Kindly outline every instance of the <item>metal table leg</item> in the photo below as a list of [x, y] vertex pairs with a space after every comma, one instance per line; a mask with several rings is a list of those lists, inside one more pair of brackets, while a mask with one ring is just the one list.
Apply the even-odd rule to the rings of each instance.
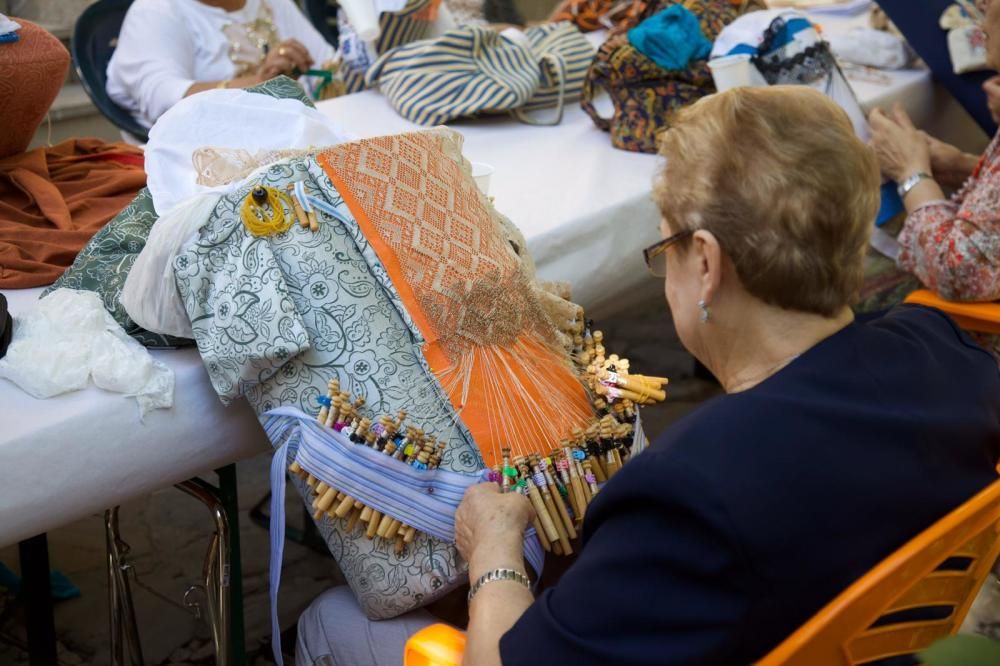
[[56, 666], [57, 662], [56, 638], [51, 590], [49, 558], [46, 533], [42, 533], [19, 543], [19, 555], [22, 579], [22, 598], [24, 604], [30, 666]]
[[131, 568], [126, 558], [130, 548], [120, 537], [118, 516], [119, 506], [105, 511], [105, 528], [108, 563], [108, 591], [110, 640], [109, 647], [112, 666], [123, 666], [127, 663], [140, 666], [144, 664], [128, 574]]
[[229, 520], [230, 582], [230, 632], [233, 662], [238, 666], [242, 666], [246, 663], [243, 585], [239, 522], [239, 512], [236, 467], [234, 463], [215, 470], [219, 480], [219, 492]]
[[[246, 659], [237, 493], [235, 464], [215, 470], [219, 477], [218, 488], [198, 477], [178, 484], [176, 488], [202, 502], [211, 512], [216, 527], [204, 560], [202, 584], [189, 588], [184, 601], [200, 613], [203, 609], [211, 631], [217, 666], [245, 666]], [[127, 576], [130, 566], [125, 560], [129, 547], [119, 538], [117, 507], [105, 513], [109, 566], [109, 598], [112, 665], [124, 666], [127, 655], [136, 666], [143, 664], [130, 588]], [[194, 591], [204, 595], [205, 608], [191, 597]]]

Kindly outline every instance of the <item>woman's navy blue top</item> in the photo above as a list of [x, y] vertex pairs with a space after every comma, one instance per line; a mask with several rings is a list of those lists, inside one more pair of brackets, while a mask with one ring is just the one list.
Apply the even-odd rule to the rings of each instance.
[[996, 465], [1000, 456], [1000, 373], [995, 359], [974, 343], [940, 312], [917, 306], [902, 306], [880, 316], [857, 320], [813, 347], [772, 377], [746, 391], [715, 398], [669, 428], [650, 448], [631, 461], [600, 491], [585, 516], [581, 555], [556, 586], [545, 591], [500, 641], [504, 664], [746, 664], [763, 656], [869, 569], [997, 478]]

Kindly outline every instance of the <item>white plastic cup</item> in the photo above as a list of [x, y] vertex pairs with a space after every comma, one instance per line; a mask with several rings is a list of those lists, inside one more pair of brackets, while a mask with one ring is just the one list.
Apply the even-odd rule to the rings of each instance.
[[493, 166], [489, 164], [480, 162], [472, 162], [471, 165], [473, 178], [477, 186], [484, 195], [488, 196], [491, 177], [495, 170]]
[[766, 81], [752, 62], [750, 54], [735, 54], [716, 58], [708, 60], [708, 65], [712, 73], [716, 88], [720, 92], [742, 86], [768, 86]]
[[376, 9], [374, 0], [339, 0], [339, 6], [343, 9], [352, 28], [363, 42], [372, 42], [379, 37], [380, 31], [378, 12]]

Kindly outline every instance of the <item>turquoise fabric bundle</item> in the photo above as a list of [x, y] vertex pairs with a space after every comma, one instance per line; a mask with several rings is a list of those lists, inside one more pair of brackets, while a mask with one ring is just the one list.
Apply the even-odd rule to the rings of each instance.
[[685, 70], [691, 60], [703, 60], [709, 57], [712, 45], [702, 32], [698, 18], [690, 11], [681, 5], [675, 5], [647, 19], [634, 28], [628, 31], [628, 39], [635, 48], [666, 70], [675, 71]]

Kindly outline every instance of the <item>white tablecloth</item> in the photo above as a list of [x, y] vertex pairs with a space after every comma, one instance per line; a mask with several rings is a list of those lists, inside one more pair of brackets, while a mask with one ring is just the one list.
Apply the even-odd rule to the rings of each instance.
[[[221, 466], [270, 449], [251, 407], [243, 400], [225, 409], [211, 386], [196, 349], [153, 351], [154, 356], [174, 369], [176, 382], [173, 408], [153, 411], [141, 423], [135, 400], [91, 387], [43, 401], [31, 397], [6, 380], [0, 379], [0, 546], [7, 545]], [[42, 289], [4, 291], [13, 315], [26, 310], [37, 298]]]
[[[140, 424], [134, 401], [93, 388], [44, 401], [33, 399], [3, 379], [0, 383], [0, 546], [63, 524], [219, 466], [269, 449], [250, 407], [244, 401], [223, 409], [210, 384], [195, 349], [153, 352], [176, 372], [175, 406], [170, 410], [156, 410]], [[490, 189], [499, 210], [509, 216], [524, 232], [542, 278], [568, 280], [573, 286], [575, 300], [602, 319], [629, 306], [635, 293], [660, 288], [647, 277], [640, 250], [657, 239], [658, 214], [650, 196], [652, 180], [660, 158], [612, 149], [608, 134], [598, 130], [576, 104], [571, 105], [557, 128], [528, 126], [504, 117], [454, 123], [466, 137], [465, 156], [495, 166]], [[394, 112], [380, 93], [370, 91], [318, 104], [319, 109], [359, 138], [416, 129]], [[889, 73], [886, 84], [853, 82], [864, 107], [901, 101], [920, 123], [926, 120], [933, 105], [930, 77], [924, 70]], [[25, 310], [41, 291], [33, 290], [6, 291], [13, 314]]]

